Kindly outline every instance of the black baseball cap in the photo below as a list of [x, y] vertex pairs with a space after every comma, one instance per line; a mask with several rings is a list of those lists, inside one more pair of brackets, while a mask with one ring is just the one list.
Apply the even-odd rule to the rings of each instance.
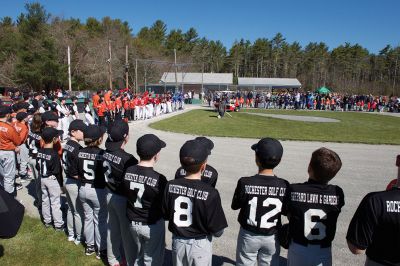
[[82, 120], [78, 119], [74, 120], [70, 123], [68, 131], [71, 132], [73, 130], [79, 130], [83, 132], [84, 132], [84, 131], [87, 127], [87, 126]]
[[47, 111], [43, 113], [41, 117], [42, 118], [42, 122], [50, 121], [54, 121], [58, 122], [59, 117], [58, 116], [55, 112], [51, 111]]
[[53, 138], [61, 136], [63, 133], [63, 131], [62, 130], [58, 130], [52, 127], [47, 127], [43, 129], [42, 134], [41, 136], [45, 143], [48, 143], [52, 141], [53, 139]]
[[152, 134], [145, 134], [138, 139], [136, 144], [137, 148], [137, 154], [138, 154], [140, 158], [150, 158], [158, 153], [161, 149], [166, 147], [166, 143], [158, 138], [156, 135]]
[[209, 151], [208, 154], [209, 156], [211, 153], [211, 151], [214, 147], [214, 143], [209, 139], [205, 137], [198, 137], [194, 139], [202, 143], [208, 150]]
[[[194, 140], [190, 140], [184, 143], [180, 150], [180, 158], [181, 164], [183, 164], [187, 165], [187, 163], [183, 163], [183, 159], [187, 158], [193, 158], [189, 161], [191, 161], [190, 165], [196, 165], [205, 162], [209, 154], [210, 150], [206, 147], [202, 141], [196, 139]], [[186, 159], [185, 162], [189, 160]]]
[[278, 165], [281, 160], [283, 153], [283, 148], [281, 144], [278, 140], [271, 138], [263, 138], [257, 143], [252, 145], [250, 149], [254, 150], [260, 161], [265, 164], [269, 165], [274, 166]]
[[110, 150], [111, 151], [121, 148], [121, 146], [127, 135], [128, 137], [129, 133], [129, 127], [128, 125], [125, 121], [119, 120], [111, 124], [109, 128], [108, 137], [105, 144], [106, 149]]
[[16, 114], [16, 119], [19, 121], [21, 121], [28, 117], [28, 114], [25, 112], [20, 112]]
[[84, 133], [84, 138], [86, 139], [90, 139], [93, 141], [98, 139], [104, 135], [106, 131], [106, 128], [101, 126], [94, 125], [90, 125], [86, 127], [83, 133]]
[[0, 118], [3, 118], [8, 114], [12, 113], [12, 111], [10, 107], [9, 106], [5, 106], [4, 105], [0, 106]]

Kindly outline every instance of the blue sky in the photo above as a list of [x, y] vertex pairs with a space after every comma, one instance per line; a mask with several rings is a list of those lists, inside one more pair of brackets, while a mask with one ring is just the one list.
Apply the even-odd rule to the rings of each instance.
[[[331, 49], [347, 42], [360, 44], [371, 52], [376, 53], [388, 44], [395, 46], [400, 45], [400, 24], [399, 20], [400, 0], [365, 0], [361, 1], [349, 0], [279, 0], [244, 0], [240, 1], [234, 0], [229, 1], [217, 0], [169, 0], [159, 1], [144, 0], [140, 1], [130, 0], [114, 0], [110, 1], [100, 0], [39, 0], [51, 14], [67, 18], [74, 17], [85, 21], [88, 16], [99, 18], [107, 16], [129, 22], [134, 34], [144, 26], [150, 26], [155, 20], [160, 19], [166, 23], [169, 29], [180, 28], [185, 31], [191, 27], [196, 28], [200, 36], [215, 40], [220, 40], [229, 48], [234, 41], [243, 38], [252, 41], [260, 37], [272, 38], [277, 32], [281, 32], [288, 42], [298, 41], [303, 46], [310, 42], [324, 41]], [[10, 0], [0, 0], [0, 17], [9, 16], [16, 18], [24, 9], [24, 4], [30, 1]]]

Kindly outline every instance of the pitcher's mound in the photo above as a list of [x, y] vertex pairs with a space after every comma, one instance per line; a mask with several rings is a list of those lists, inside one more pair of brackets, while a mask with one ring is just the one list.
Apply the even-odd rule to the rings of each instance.
[[340, 120], [322, 117], [307, 116], [287, 115], [270, 114], [258, 113], [246, 113], [246, 114], [262, 116], [270, 117], [280, 119], [290, 120], [297, 121], [310, 122], [329, 123], [336, 122], [340, 122]]

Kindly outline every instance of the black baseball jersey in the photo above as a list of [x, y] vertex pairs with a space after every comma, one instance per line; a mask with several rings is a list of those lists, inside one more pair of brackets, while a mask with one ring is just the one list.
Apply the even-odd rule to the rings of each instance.
[[[206, 167], [206, 168], [201, 177], [201, 180], [206, 183], [210, 184], [211, 186], [215, 187], [217, 182], [218, 174], [217, 170], [211, 166], [207, 164]], [[186, 175], [186, 171], [181, 167], [179, 168], [178, 168], [175, 175], [175, 179], [182, 178], [184, 178]]]
[[163, 214], [165, 219], [169, 221], [168, 228], [175, 236], [189, 238], [197, 238], [204, 237], [215, 234], [227, 227], [227, 223], [224, 212], [222, 208], [221, 201], [219, 193], [216, 189], [200, 180], [190, 180], [185, 178], [182, 178], [169, 181], [165, 190], [163, 201]]
[[83, 148], [82, 147], [78, 142], [72, 140], [68, 140], [68, 142], [64, 145], [63, 149], [62, 160], [63, 167], [65, 175], [68, 178], [72, 178], [76, 176], [78, 176], [78, 156], [79, 150]]
[[85, 147], [80, 150], [78, 154], [78, 169], [79, 177], [83, 183], [87, 183], [94, 184], [94, 188], [105, 189], [105, 183], [103, 163], [104, 158], [103, 157], [103, 152], [105, 151], [98, 147]]
[[321, 245], [321, 247], [329, 247], [335, 236], [337, 219], [341, 210], [345, 203], [343, 190], [339, 186], [327, 184], [322, 184], [310, 180], [304, 183], [294, 184], [290, 185], [290, 191], [288, 207], [289, 227], [291, 239], [295, 242], [304, 245], [310, 244], [317, 245]]
[[61, 164], [60, 159], [56, 151], [52, 148], [42, 148], [38, 150], [38, 151], [36, 159], [36, 169], [38, 170], [39, 174], [42, 178], [47, 178], [51, 176], [57, 177], [58, 178], [61, 172]]
[[41, 147], [40, 148], [41, 133], [39, 132], [35, 132], [29, 131], [26, 143], [27, 146], [29, 151], [29, 156], [34, 159], [36, 158], [38, 151]]
[[395, 187], [389, 191], [375, 192], [367, 194], [361, 202], [350, 223], [347, 234], [347, 240], [360, 249], [366, 249], [366, 255], [372, 260], [384, 265], [400, 265], [400, 189]]
[[123, 176], [127, 168], [131, 166], [136, 165], [138, 162], [136, 158], [133, 155], [126, 152], [121, 148], [114, 151], [106, 150], [103, 155], [104, 161], [103, 160], [104, 173], [106, 184], [109, 189], [113, 192], [122, 195], [123, 193], [120, 187], [123, 181]]
[[167, 181], [166, 177], [156, 171], [151, 167], [144, 167], [139, 165], [135, 165], [128, 168], [124, 176], [124, 191], [128, 198], [127, 209], [127, 216], [131, 221], [142, 222], [148, 224], [153, 224], [162, 218], [162, 210], [161, 208], [163, 195]]
[[273, 176], [267, 176], [258, 174], [250, 177], [243, 177], [239, 179], [237, 185], [232, 201], [231, 207], [234, 211], [240, 209], [238, 220], [242, 228], [251, 232], [262, 235], [271, 235], [276, 234], [281, 225], [281, 212], [286, 208], [287, 200], [287, 191], [289, 184], [286, 180]]

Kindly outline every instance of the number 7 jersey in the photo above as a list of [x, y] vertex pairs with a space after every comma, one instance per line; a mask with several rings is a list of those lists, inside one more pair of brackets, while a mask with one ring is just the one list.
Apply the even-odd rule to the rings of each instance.
[[271, 235], [276, 234], [281, 224], [281, 212], [286, 208], [287, 196], [287, 191], [289, 184], [286, 180], [273, 176], [267, 176], [258, 174], [250, 177], [243, 177], [239, 179], [237, 185], [233, 198], [231, 207], [234, 210], [240, 209], [238, 221], [243, 229], [261, 235]]
[[310, 180], [304, 183], [290, 185], [288, 211], [290, 236], [294, 242], [303, 245], [313, 244], [314, 245], [321, 245], [321, 247], [330, 247], [335, 235], [337, 220], [342, 207], [344, 206], [344, 194], [341, 188], [335, 185], [321, 184]]

